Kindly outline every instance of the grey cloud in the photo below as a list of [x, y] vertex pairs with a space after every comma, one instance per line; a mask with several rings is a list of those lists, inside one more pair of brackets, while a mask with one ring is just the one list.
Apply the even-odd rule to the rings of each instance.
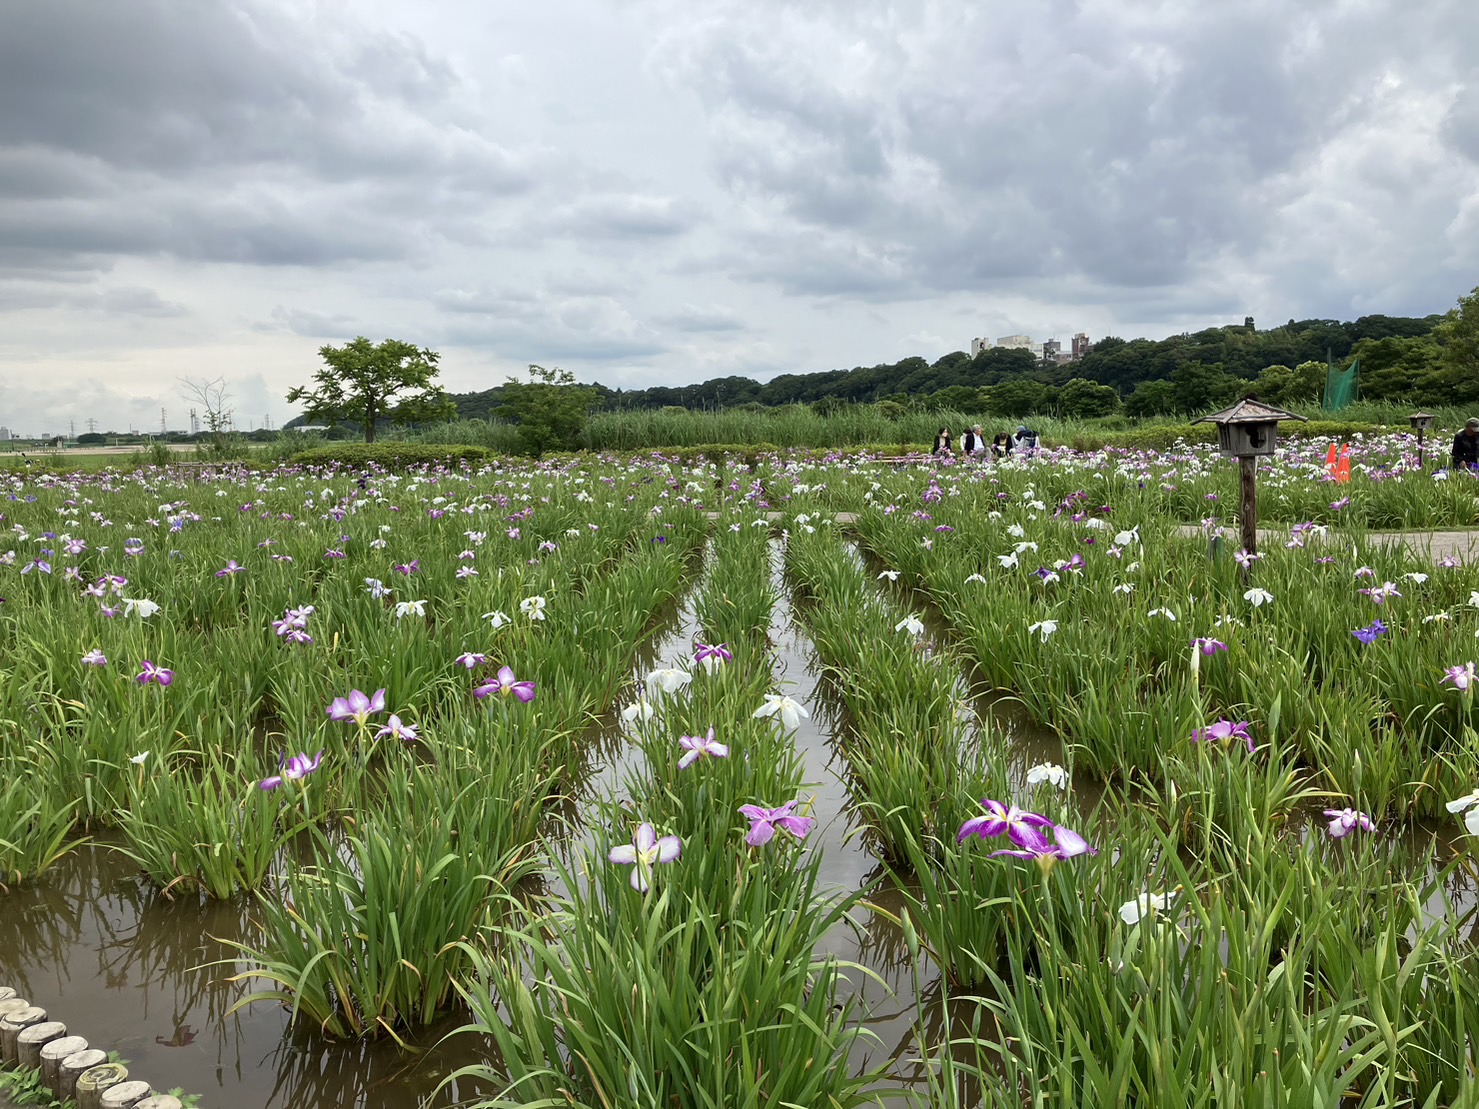
[[[707, 106], [716, 133], [714, 171], [748, 210], [775, 214], [768, 226], [739, 228], [715, 258], [732, 275], [800, 294], [900, 299], [1080, 277], [1105, 288], [1169, 289], [1208, 279], [1232, 258], [1251, 261], [1288, 243], [1280, 211], [1310, 190], [1329, 152], [1357, 149], [1384, 117], [1383, 84], [1394, 74], [1408, 86], [1438, 91], [1463, 62], [1455, 47], [1431, 48], [1462, 5], [1312, 4], [1282, 15], [1259, 3], [1208, 6], [1072, 5], [1016, 9], [1011, 19], [984, 5], [942, 2], [911, 8], [868, 2], [813, 11], [760, 0], [667, 36], [654, 63]], [[1447, 129], [1461, 149], [1471, 133], [1470, 116], [1456, 108]], [[1439, 200], [1451, 218], [1466, 191], [1458, 184]], [[1395, 191], [1372, 200], [1395, 210], [1402, 201]]]
[[311, 309], [287, 307], [279, 304], [272, 309], [269, 321], [258, 321], [251, 326], [253, 330], [266, 333], [285, 332], [309, 338], [324, 338], [346, 340], [362, 333], [364, 329], [350, 316]]
[[21, 253], [52, 256], [55, 265], [105, 267], [110, 256], [161, 254], [187, 259], [270, 265], [318, 265], [346, 260], [404, 258], [422, 251], [438, 236], [470, 237], [489, 209], [532, 188], [543, 155], [507, 149], [467, 122], [463, 102], [470, 94], [458, 76], [412, 39], [314, 19], [251, 0], [201, 5], [148, 0], [124, 5], [51, 0], [45, 4], [8, 4], [0, 53], [0, 197], [10, 198], [0, 219], [0, 265]]
[[164, 299], [154, 290], [139, 286], [83, 287], [62, 282], [7, 282], [0, 279], [0, 312], [34, 309], [63, 309], [135, 317], [162, 319], [187, 316], [191, 312], [185, 305]]
[[716, 305], [703, 306], [684, 303], [677, 311], [655, 317], [655, 322], [662, 326], [684, 332], [703, 333], [747, 330], [747, 324], [732, 310]]
[[539, 289], [517, 287], [504, 289], [444, 290], [432, 296], [432, 304], [450, 314], [442, 337], [449, 344], [487, 349], [510, 361], [541, 364], [573, 359], [595, 362], [651, 357], [662, 353], [667, 347], [651, 330], [640, 324], [618, 300], [609, 296], [566, 296]]

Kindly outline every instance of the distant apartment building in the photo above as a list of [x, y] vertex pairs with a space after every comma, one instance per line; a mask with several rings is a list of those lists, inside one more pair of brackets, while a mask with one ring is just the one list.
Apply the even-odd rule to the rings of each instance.
[[1061, 341], [1053, 338], [1038, 344], [1030, 336], [1021, 334], [1002, 336], [993, 341], [983, 338], [972, 338], [969, 351], [973, 357], [988, 349], [997, 348], [1029, 350], [1045, 364], [1062, 364], [1077, 360], [1090, 351], [1092, 346], [1086, 333], [1079, 332], [1072, 337], [1070, 351], [1064, 351]]
[[9, 441], [12, 437], [8, 427], [0, 426], [0, 441]]

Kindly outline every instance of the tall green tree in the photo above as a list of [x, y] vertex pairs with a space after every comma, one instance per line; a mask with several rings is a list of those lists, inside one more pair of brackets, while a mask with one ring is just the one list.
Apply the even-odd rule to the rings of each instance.
[[513, 420], [517, 425], [521, 445], [526, 453], [538, 458], [548, 450], [576, 450], [590, 410], [601, 398], [596, 388], [577, 385], [573, 374], [563, 369], [529, 365], [531, 382], [522, 382], [511, 379], [502, 386], [504, 403], [498, 410], [499, 414]]
[[1458, 300], [1458, 304], [1434, 330], [1434, 336], [1443, 347], [1442, 366], [1432, 385], [1436, 391], [1449, 391], [1453, 403], [1469, 403], [1479, 400], [1479, 286]]
[[298, 386], [287, 395], [289, 403], [304, 403], [307, 419], [362, 424], [366, 443], [374, 441], [378, 422], [384, 419], [397, 424], [452, 419], [456, 413], [455, 404], [435, 381], [439, 358], [438, 353], [402, 341], [387, 339], [375, 345], [362, 335], [341, 347], [326, 345], [318, 351], [325, 364], [314, 374], [313, 387]]

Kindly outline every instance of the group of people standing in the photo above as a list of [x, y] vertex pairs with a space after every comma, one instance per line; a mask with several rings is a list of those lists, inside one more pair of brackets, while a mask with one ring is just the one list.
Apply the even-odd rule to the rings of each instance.
[[[996, 460], [1003, 459], [1015, 451], [1024, 454], [1036, 449], [1038, 441], [1037, 433], [1023, 425], [1019, 426], [1014, 435], [999, 431], [988, 444], [981, 425], [976, 425], [966, 431], [961, 440], [960, 453], [966, 456], [984, 456], [988, 453]], [[931, 455], [954, 455], [956, 451], [950, 430], [943, 426], [937, 434]]]

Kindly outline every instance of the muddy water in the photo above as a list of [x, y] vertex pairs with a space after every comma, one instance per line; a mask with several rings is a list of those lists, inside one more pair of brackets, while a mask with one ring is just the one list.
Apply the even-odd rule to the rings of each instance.
[[[0, 898], [0, 983], [14, 986], [95, 1043], [121, 1052], [135, 1073], [163, 1086], [178, 1085], [220, 1109], [279, 1107], [410, 1109], [425, 1104], [445, 1075], [482, 1055], [470, 1035], [437, 1044], [465, 1018], [455, 1014], [417, 1035], [410, 1053], [387, 1041], [343, 1044], [325, 1041], [310, 1029], [289, 1029], [286, 1010], [274, 1003], [256, 1003], [226, 1015], [250, 990], [250, 984], [226, 981], [237, 970], [225, 941], [250, 938], [249, 904], [242, 899], [226, 904], [186, 898], [171, 903], [155, 894], [128, 859], [96, 843], [64, 860], [37, 883]], [[790, 609], [782, 576], [782, 551], [772, 544], [772, 572], [780, 599], [772, 615], [771, 637], [776, 656], [776, 684], [812, 710], [795, 735], [817, 824], [807, 848], [821, 854], [823, 886], [847, 892], [874, 884], [879, 869], [850, 815], [846, 767], [835, 740], [847, 719], [826, 688], [811, 642]], [[939, 977], [926, 967], [916, 982], [901, 935], [890, 919], [903, 904], [899, 891], [881, 883], [868, 898], [883, 911], [858, 908], [851, 927], [838, 928], [825, 940], [825, 949], [872, 972], [852, 971], [853, 997], [875, 1039], [859, 1047], [853, 1062], [858, 1068], [884, 1066], [901, 1087], [922, 1083], [913, 1029], [922, 1009], [938, 1036], [942, 1014]], [[583, 797], [609, 794], [642, 757], [626, 742], [614, 714], [591, 734], [593, 753]], [[698, 627], [690, 596], [663, 614], [659, 633], [636, 662], [634, 678], [661, 664], [687, 664]], [[976, 702], [977, 714], [1022, 749], [1024, 766], [1060, 755], [1055, 739], [1023, 727], [1007, 702]], [[448, 1105], [492, 1091], [463, 1080], [429, 1104]]]
[[[232, 957], [223, 940], [248, 938], [250, 924], [245, 900], [223, 903], [185, 897], [172, 903], [154, 893], [132, 862], [103, 844], [90, 844], [59, 863], [40, 882], [17, 889], [0, 901], [0, 978], [98, 1046], [120, 1052], [134, 1073], [162, 1087], [177, 1085], [224, 1109], [260, 1109], [267, 1106], [362, 1106], [411, 1109], [423, 1103], [444, 1075], [468, 1060], [468, 1041], [456, 1045], [456, 1057], [442, 1049], [411, 1055], [390, 1043], [342, 1044], [328, 1042], [309, 1031], [288, 1030], [287, 1012], [274, 1003], [256, 1004], [228, 1016], [227, 1011], [251, 990], [246, 984], [225, 981], [236, 968], [208, 965]], [[417, 1043], [429, 1047], [459, 1022], [454, 1018], [421, 1034]], [[434, 1104], [449, 1105], [457, 1098], [448, 1095]], [[475, 1091], [464, 1083], [464, 1098]]]

